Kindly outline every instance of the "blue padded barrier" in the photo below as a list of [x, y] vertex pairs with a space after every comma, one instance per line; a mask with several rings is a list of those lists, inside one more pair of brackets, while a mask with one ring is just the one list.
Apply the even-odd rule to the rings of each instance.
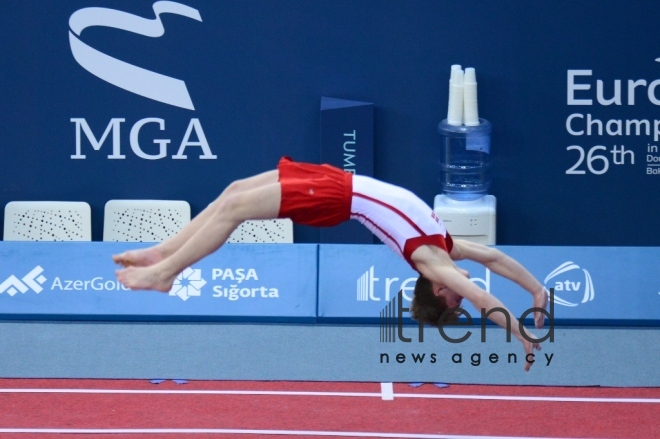
[[[175, 288], [169, 293], [127, 291], [117, 283], [114, 273], [115, 267], [110, 258], [113, 253], [145, 246], [138, 243], [66, 243], [2, 242], [0, 246], [0, 318], [18, 320], [228, 321], [263, 322], [379, 323], [382, 310], [402, 291], [402, 307], [408, 306], [418, 274], [384, 245], [286, 244], [230, 244], [183, 272], [175, 282]], [[499, 247], [525, 265], [548, 288], [555, 288], [554, 318], [557, 324], [655, 326], [660, 324], [657, 311], [660, 304], [660, 249], [623, 247]], [[531, 297], [520, 287], [474, 263], [462, 261], [457, 264], [468, 270], [474, 283], [497, 295], [517, 318], [532, 305]], [[481, 316], [466, 300], [462, 305], [478, 325]], [[407, 312], [401, 312], [405, 323], [412, 323]]]
[[117, 282], [114, 272], [118, 267], [111, 260], [111, 254], [146, 246], [145, 244], [109, 243], [104, 242], [80, 243], [2, 242], [0, 248], [0, 317], [7, 319], [74, 320], [187, 321], [265, 321], [314, 322], [316, 317], [317, 245], [287, 245], [230, 244], [181, 273], [175, 281], [173, 289], [168, 293], [132, 291], [126, 289]]
[[[660, 248], [639, 247], [542, 247], [498, 246], [501, 250], [518, 260], [528, 268], [535, 277], [549, 289], [554, 287], [555, 299], [554, 316], [556, 324], [567, 324], [653, 326], [660, 324], [660, 275]], [[404, 308], [408, 308], [418, 274], [385, 246], [333, 245], [321, 245], [319, 257], [319, 321], [379, 323], [381, 311], [402, 291]], [[468, 261], [460, 261], [457, 265], [468, 270], [473, 281], [499, 298], [517, 318], [532, 305], [531, 295], [517, 285], [491, 272], [481, 265]], [[465, 300], [462, 305], [476, 324], [480, 322], [480, 313]], [[402, 314], [404, 323], [412, 323], [405, 310]]]

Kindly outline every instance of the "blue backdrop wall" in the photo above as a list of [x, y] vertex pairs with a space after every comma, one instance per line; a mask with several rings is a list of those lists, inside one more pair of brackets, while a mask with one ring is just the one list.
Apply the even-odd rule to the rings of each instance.
[[[0, 205], [13, 200], [86, 200], [92, 207], [95, 241], [102, 238], [103, 206], [107, 200], [119, 198], [183, 199], [198, 213], [232, 180], [273, 168], [282, 154], [310, 162], [319, 161], [319, 112], [321, 95], [375, 103], [375, 176], [413, 190], [431, 205], [438, 191], [438, 122], [446, 116], [450, 65], [475, 66], [479, 85], [480, 115], [492, 121], [494, 183], [491, 192], [498, 198], [498, 243], [513, 245], [659, 245], [660, 132], [660, 70], [657, 22], [660, 5], [657, 1], [622, 2], [614, 0], [491, 2], [465, 0], [429, 1], [272, 0], [220, 1], [181, 0], [177, 13], [160, 13], [164, 34], [120, 15], [112, 27], [80, 9], [100, 6], [156, 21], [155, 9], [172, 9], [171, 3], [136, 0], [5, 1], [0, 19], [0, 75], [2, 151]], [[317, 242], [318, 230], [297, 227], [296, 242]], [[107, 82], [111, 71], [122, 77], [113, 80], [137, 87], [137, 93]], [[189, 103], [164, 103], [168, 95], [184, 98], [181, 80], [189, 97]], [[92, 144], [109, 132], [97, 151]], [[163, 77], [176, 78], [165, 86], [158, 86]], [[160, 73], [139, 79], [144, 70]], [[155, 91], [145, 98], [150, 82]], [[129, 71], [128, 64], [144, 69]]]

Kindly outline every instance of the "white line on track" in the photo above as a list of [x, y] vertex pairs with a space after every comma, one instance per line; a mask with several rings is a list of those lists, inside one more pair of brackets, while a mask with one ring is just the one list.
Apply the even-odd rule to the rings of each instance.
[[[140, 390], [118, 389], [12, 389], [0, 389], [0, 393], [44, 393], [77, 394], [138, 394], [183, 395], [262, 395], [285, 396], [327, 396], [350, 397], [370, 397], [383, 398], [385, 393], [349, 392], [323, 392], [301, 391], [260, 391], [238, 390]], [[660, 403], [660, 399], [656, 398], [599, 398], [579, 397], [517, 396], [493, 395], [451, 394], [421, 394], [392, 393], [393, 398], [412, 398], [484, 400], [519, 401], [566, 402], [609, 403]]]
[[285, 435], [292, 436], [320, 436], [353, 437], [398, 438], [427, 439], [562, 439], [560, 438], [538, 437], [488, 436], [428, 434], [389, 433], [365, 432], [319, 431], [275, 430], [207, 429], [25, 429], [0, 428], [0, 434], [6, 433], [61, 434], [235, 434]]
[[381, 391], [382, 399], [385, 400], [393, 400], [394, 398], [393, 384], [392, 382], [388, 382], [386, 383], [381, 383]]

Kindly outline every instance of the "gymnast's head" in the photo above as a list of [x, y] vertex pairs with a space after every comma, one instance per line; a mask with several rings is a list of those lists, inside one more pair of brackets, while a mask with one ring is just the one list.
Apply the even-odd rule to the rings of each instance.
[[[423, 324], [428, 324], [432, 326], [438, 326], [441, 324], [450, 324], [456, 322], [460, 314], [458, 311], [451, 311], [446, 314], [441, 323], [441, 317], [448, 309], [460, 307], [463, 297], [452, 290], [443, 285], [433, 283], [428, 279], [420, 275], [415, 286], [413, 299], [410, 308], [412, 318]], [[469, 278], [469, 275], [467, 271], [459, 269], [463, 275]]]

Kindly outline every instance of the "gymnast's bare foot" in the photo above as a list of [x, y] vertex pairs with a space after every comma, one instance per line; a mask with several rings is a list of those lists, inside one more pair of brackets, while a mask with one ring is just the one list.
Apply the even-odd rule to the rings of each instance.
[[[547, 309], [548, 304], [549, 300], [548, 293], [547, 295], [546, 291], [544, 287], [543, 290], [535, 295], [534, 298], [533, 306], [538, 308]], [[534, 315], [535, 325], [537, 329], [541, 329], [544, 325], [545, 315], [539, 312], [535, 312]]]
[[112, 258], [114, 262], [125, 267], [133, 266], [138, 267], [145, 267], [153, 265], [162, 260], [166, 256], [156, 247], [150, 247], [150, 248], [128, 251], [117, 255], [113, 255]]
[[162, 292], [170, 292], [176, 275], [168, 277], [154, 267], [127, 267], [126, 269], [116, 270], [116, 276], [120, 283], [132, 290], [154, 290]]

